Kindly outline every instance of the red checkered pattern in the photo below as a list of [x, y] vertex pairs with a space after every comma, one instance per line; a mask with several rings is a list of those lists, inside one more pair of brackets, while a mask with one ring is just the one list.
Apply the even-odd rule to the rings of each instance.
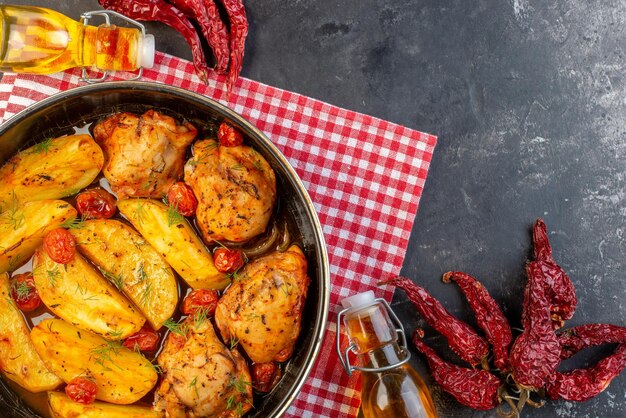
[[[196, 77], [191, 63], [168, 55], [157, 53], [155, 68], [144, 72], [144, 79], [180, 87], [208, 96], [230, 107], [258, 126], [276, 145], [288, 159], [304, 183], [314, 203], [322, 225], [328, 247], [331, 277], [330, 318], [321, 353], [311, 374], [298, 397], [287, 412], [286, 417], [354, 417], [357, 413], [360, 401], [358, 376], [348, 377], [342, 369], [334, 348], [336, 333], [336, 317], [341, 299], [355, 293], [373, 289], [379, 297], [390, 299], [394, 290], [390, 287], [376, 287], [376, 282], [399, 274], [403, 261], [410, 233], [436, 142], [436, 137], [375, 118], [336, 107], [307, 97], [242, 78], [238, 81], [229, 97], [223, 89], [224, 80], [214, 77], [206, 86]], [[0, 120], [4, 120], [31, 104], [52, 94], [78, 85], [79, 71], [74, 70], [49, 76], [5, 74], [0, 85]]]

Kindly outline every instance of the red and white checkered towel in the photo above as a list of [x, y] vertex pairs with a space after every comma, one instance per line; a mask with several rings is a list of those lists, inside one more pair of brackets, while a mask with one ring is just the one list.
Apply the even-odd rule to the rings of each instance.
[[[196, 77], [191, 63], [168, 55], [157, 53], [155, 68], [144, 71], [144, 79], [181, 87], [210, 97], [230, 107], [253, 123], [268, 136], [287, 158], [303, 181], [313, 201], [323, 227], [330, 260], [331, 285], [329, 325], [319, 358], [301, 392], [286, 414], [287, 417], [356, 417], [360, 401], [358, 372], [349, 379], [341, 366], [334, 348], [336, 333], [336, 316], [342, 299], [355, 293], [373, 289], [378, 297], [391, 298], [393, 289], [376, 287], [376, 281], [399, 274], [437, 137], [372, 117], [343, 109], [298, 94], [240, 78], [228, 99], [223, 87], [223, 80], [212, 79], [206, 86]], [[4, 74], [0, 86], [0, 122], [5, 120], [25, 107], [50, 95], [79, 85], [78, 69], [49, 76]]]

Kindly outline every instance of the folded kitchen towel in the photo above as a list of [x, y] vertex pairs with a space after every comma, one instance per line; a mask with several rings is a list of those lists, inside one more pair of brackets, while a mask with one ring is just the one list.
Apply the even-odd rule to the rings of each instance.
[[[144, 79], [184, 88], [217, 100], [244, 116], [266, 134], [288, 159], [304, 183], [313, 201], [323, 227], [330, 261], [331, 285], [329, 324], [320, 355], [305, 385], [285, 416], [290, 417], [353, 417], [357, 415], [360, 399], [358, 373], [349, 378], [343, 370], [334, 348], [337, 329], [336, 316], [342, 299], [352, 294], [372, 289], [377, 296], [391, 300], [393, 290], [390, 286], [377, 287], [375, 282], [399, 274], [437, 137], [366, 115], [336, 107], [320, 101], [243, 78], [239, 79], [229, 97], [223, 89], [223, 80], [212, 78], [206, 86], [196, 77], [191, 62], [157, 52], [155, 67], [144, 72]], [[5, 120], [26, 107], [55, 93], [80, 85], [78, 69], [48, 76], [4, 74], [0, 84], [0, 122]]]

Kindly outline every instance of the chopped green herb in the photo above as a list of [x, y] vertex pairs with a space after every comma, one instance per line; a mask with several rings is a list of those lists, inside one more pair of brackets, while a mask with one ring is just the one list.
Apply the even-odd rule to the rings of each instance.
[[231, 351], [235, 349], [239, 343], [239, 339], [235, 337], [232, 337], [230, 341], [230, 349]]
[[25, 216], [14, 193], [12, 193], [12, 198], [10, 206], [2, 213], [2, 217], [6, 219], [7, 223], [11, 225], [15, 231], [25, 224]]
[[59, 272], [57, 267], [55, 267], [55, 268], [46, 272], [48, 280], [50, 284], [50, 286], [55, 287], [56, 285], [56, 280], [61, 278], [62, 277], [61, 272]]
[[231, 170], [240, 171], [244, 170], [244, 165], [240, 164], [236, 164], [230, 167]]
[[60, 225], [60, 227], [68, 229], [79, 229], [84, 227], [86, 218], [83, 216], [79, 217], [75, 217], [67, 220]]
[[168, 226], [171, 226], [180, 224], [184, 221], [184, 217], [178, 210], [178, 209], [177, 205], [174, 205], [170, 204], [169, 206], [168, 204], [167, 214]]
[[190, 381], [189, 387], [193, 387], [195, 392], [196, 398], [199, 398], [199, 394], [197, 386], [197, 376], [195, 376], [191, 382]]
[[47, 138], [42, 141], [36, 144], [30, 149], [30, 153], [35, 154], [42, 153], [46, 153], [50, 150], [53, 140], [53, 138]]
[[147, 274], [144, 269], [144, 264], [145, 263], [141, 262], [137, 270], [137, 278], [139, 282], [144, 282], [147, 278]]
[[145, 203], [146, 202], [141, 199], [137, 199], [136, 216], [137, 221], [138, 225], [143, 223], [143, 219], [145, 207], [144, 208]]
[[209, 316], [209, 311], [208, 307], [203, 306], [198, 309], [194, 314], [194, 328], [197, 328], [201, 326], [208, 320]]
[[144, 307], [148, 306], [151, 300], [152, 292], [152, 283], [148, 281], [144, 287], [141, 294], [140, 299], [140, 305]]
[[262, 164], [260, 160], [255, 160], [253, 163], [254, 167], [259, 171], [264, 172], [264, 169]]
[[119, 341], [106, 341], [105, 343], [99, 346], [95, 347], [91, 349], [90, 353], [94, 358], [95, 363], [98, 364], [106, 370], [111, 370], [104, 362], [108, 362], [122, 370], [124, 369], [117, 364], [116, 364], [111, 355], [117, 356], [122, 346]]
[[25, 282], [24, 281], [20, 281], [20, 282], [15, 281], [11, 283], [11, 288], [15, 293], [16, 295], [18, 300], [20, 300], [26, 298], [30, 294], [31, 290], [30, 286]]
[[186, 324], [174, 322], [172, 319], [169, 319], [163, 323], [163, 326], [167, 328], [171, 333], [180, 335], [186, 338], [187, 338], [187, 334], [188, 328]]
[[105, 278], [106, 278], [118, 288], [118, 290], [122, 290], [124, 286], [124, 280], [121, 274], [117, 275], [114, 274], [104, 269], [100, 268], [99, 269]]

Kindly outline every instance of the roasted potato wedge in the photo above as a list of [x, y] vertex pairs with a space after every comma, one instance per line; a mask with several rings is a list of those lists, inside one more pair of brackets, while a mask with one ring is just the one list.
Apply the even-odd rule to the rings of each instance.
[[88, 185], [96, 178], [104, 164], [104, 156], [100, 146], [88, 135], [83, 134], [61, 137], [44, 141], [18, 153], [0, 168], [0, 207], [2, 211], [11, 204], [13, 197], [22, 202], [49, 199], [56, 199], [72, 195]]
[[126, 299], [117, 291], [113, 285], [98, 272], [79, 254], [75, 254], [72, 260], [66, 264], [58, 264], [51, 259], [43, 248], [38, 248], [33, 258], [33, 276], [40, 296], [45, 305], [56, 315], [80, 328], [94, 332], [103, 336], [108, 339], [123, 339], [137, 332], [145, 322], [143, 315]]
[[32, 255], [37, 247], [41, 245], [47, 232], [58, 227], [65, 222], [76, 217], [77, 212], [69, 203], [58, 200], [43, 200], [39, 201], [28, 202], [21, 205], [17, 201], [13, 201], [12, 205], [0, 215], [0, 273], [14, 270], [27, 261]]
[[142, 236], [129, 226], [117, 220], [105, 219], [85, 221], [83, 227], [70, 230], [77, 242], [79, 251], [103, 271], [106, 278], [113, 281], [144, 314], [153, 328], [157, 331], [166, 320], [172, 316], [178, 303], [178, 289], [176, 279], [172, 270], [161, 256]]
[[187, 221], [182, 215], [172, 212], [173, 210], [163, 203], [152, 199], [130, 199], [118, 201], [118, 209], [128, 219], [143, 236], [166, 260], [183, 279], [194, 289], [205, 288], [220, 290], [224, 289], [230, 282], [228, 276], [220, 272], [215, 268], [212, 256]]
[[96, 384], [98, 388], [96, 395], [97, 399], [117, 404], [130, 404], [136, 402], [149, 392], [155, 385], [158, 377], [151, 363], [141, 354], [128, 349], [117, 342], [108, 341], [99, 336], [88, 331], [82, 330], [60, 319], [45, 319], [33, 328], [31, 332], [31, 337], [34, 347], [47, 367], [67, 383], [77, 376], [83, 376], [91, 378]]
[[33, 346], [28, 328], [21, 313], [10, 296], [9, 281], [6, 274], [0, 274], [0, 369], [5, 376], [31, 392], [40, 392], [54, 389], [62, 383], [61, 379], [49, 371]]
[[81, 404], [73, 401], [63, 393], [57, 392], [48, 392], [48, 403], [50, 412], [53, 418], [152, 418], [161, 418], [165, 417], [165, 413], [153, 411], [150, 407], [142, 406], [116, 405], [97, 401], [89, 405]]

